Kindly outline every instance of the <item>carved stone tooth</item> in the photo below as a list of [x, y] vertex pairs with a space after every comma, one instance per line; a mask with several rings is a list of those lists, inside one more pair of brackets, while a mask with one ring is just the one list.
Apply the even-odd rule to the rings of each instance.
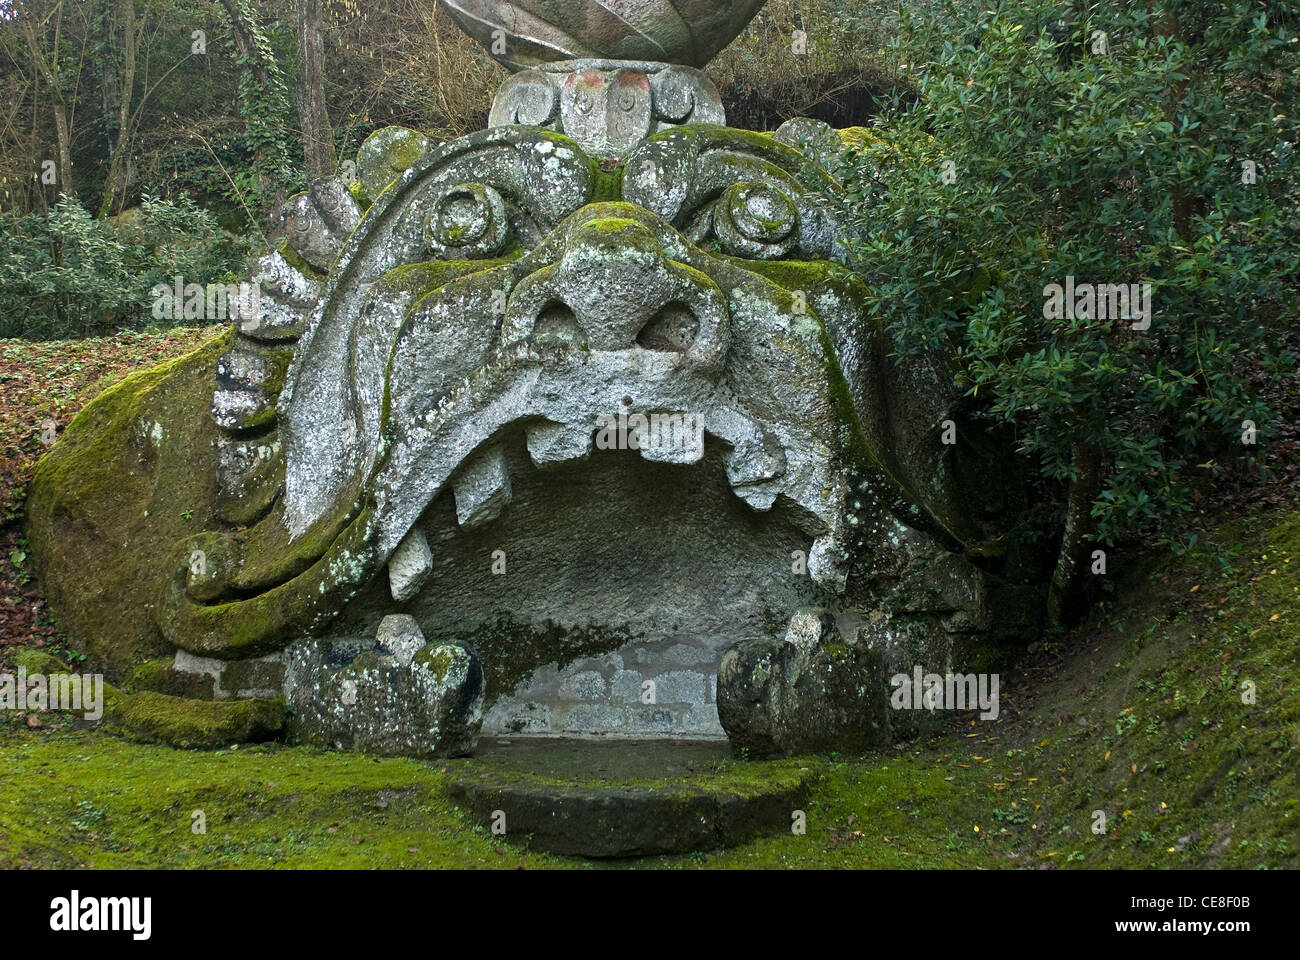
[[762, 512], [770, 510], [783, 488], [780, 484], [770, 483], [757, 485], [745, 485], [733, 487], [733, 493], [753, 509]]
[[642, 458], [654, 462], [681, 464], [692, 464], [702, 459], [704, 452], [704, 419], [702, 415], [689, 413], [653, 414], [647, 416], [648, 425], [641, 433], [639, 451]]
[[547, 421], [530, 424], [525, 430], [527, 447], [530, 457], [536, 466], [542, 469], [570, 461], [586, 459], [592, 453], [594, 428], [589, 424], [563, 424]]
[[733, 488], [764, 483], [784, 475], [787, 467], [786, 453], [775, 438], [766, 435], [758, 434], [735, 441], [732, 452], [726, 458], [725, 467], [729, 481]]
[[504, 450], [498, 445], [477, 453], [466, 461], [453, 483], [458, 522], [466, 529], [471, 529], [497, 518], [511, 499], [512, 494], [509, 474], [506, 466]]
[[427, 579], [433, 567], [432, 551], [422, 530], [418, 526], [412, 528], [391, 555], [388, 562], [388, 568], [391, 597], [398, 602], [405, 602], [416, 595]]
[[847, 581], [847, 571], [843, 565], [842, 548], [833, 533], [827, 533], [815, 539], [809, 552], [807, 569], [810, 576], [819, 586], [838, 595], [844, 592]]

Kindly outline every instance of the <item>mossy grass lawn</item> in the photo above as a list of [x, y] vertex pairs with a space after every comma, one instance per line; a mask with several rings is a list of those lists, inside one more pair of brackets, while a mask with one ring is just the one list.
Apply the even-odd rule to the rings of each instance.
[[[1219, 525], [1193, 552], [1144, 565], [1138, 556], [1117, 575], [1117, 592], [1080, 628], [1033, 651], [1004, 677], [1004, 709], [997, 723], [962, 716], [934, 734], [881, 755], [800, 757], [818, 776], [807, 810], [807, 832], [763, 838], [729, 850], [627, 861], [586, 861], [531, 853], [521, 838], [498, 837], [457, 810], [443, 792], [450, 765], [475, 762], [383, 759], [275, 744], [203, 752], [135, 744], [59, 715], [44, 714], [38, 729], [11, 713], [0, 731], [0, 867], [552, 867], [763, 867], [988, 868], [1151, 867], [1294, 868], [1299, 866], [1300, 670], [1295, 658], [1300, 614], [1300, 512], [1287, 508]], [[762, 777], [765, 765], [737, 760], [720, 765], [719, 777]], [[195, 811], [203, 811], [206, 833], [194, 833]]]

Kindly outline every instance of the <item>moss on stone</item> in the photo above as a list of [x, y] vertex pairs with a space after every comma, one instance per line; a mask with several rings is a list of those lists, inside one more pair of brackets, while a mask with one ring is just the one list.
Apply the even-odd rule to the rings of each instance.
[[323, 282], [325, 278], [323, 274], [305, 261], [292, 247], [285, 239], [277, 250], [293, 269], [318, 282]]
[[137, 662], [167, 653], [171, 649], [154, 625], [151, 611], [166, 576], [171, 573], [174, 546], [181, 538], [213, 525], [212, 508], [216, 501], [215, 471], [209, 465], [218, 430], [209, 415], [216, 359], [231, 345], [233, 331], [227, 330], [190, 354], [120, 381], [87, 404], [36, 467], [27, 505], [27, 527], [40, 584], [69, 641], [100, 664], [112, 680], [123, 681]]
[[453, 665], [453, 656], [451, 650], [445, 645], [432, 645], [424, 648], [416, 653], [413, 662], [425, 668], [437, 683], [442, 683]]
[[349, 185], [348, 189], [354, 200], [356, 200], [363, 213], [371, 207], [373, 202], [366, 193], [360, 181], [358, 180]]
[[42, 674], [46, 675], [71, 672], [69, 665], [47, 652], [32, 648], [21, 648], [12, 656], [13, 666], [24, 669], [29, 675], [36, 674]]
[[178, 697], [207, 700], [214, 699], [215, 679], [210, 676], [177, 671], [173, 666], [173, 658], [164, 657], [147, 661], [136, 667], [124, 688], [129, 692], [150, 691]]
[[119, 730], [136, 740], [147, 743], [162, 743], [181, 748], [209, 749], [243, 743], [275, 739], [284, 725], [284, 702], [280, 699], [257, 699], [212, 701], [194, 700], [148, 691], [130, 694], [115, 691], [106, 698], [105, 721], [110, 728]]

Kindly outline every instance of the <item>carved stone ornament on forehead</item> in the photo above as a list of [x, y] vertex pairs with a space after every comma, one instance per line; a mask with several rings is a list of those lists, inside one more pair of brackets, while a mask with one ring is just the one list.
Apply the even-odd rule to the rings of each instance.
[[725, 115], [717, 88], [701, 71], [684, 66], [659, 63], [598, 60], [571, 61], [517, 72], [504, 83], [496, 95], [488, 123], [493, 127], [517, 124], [540, 126], [566, 134], [596, 156], [623, 156], [645, 137], [660, 130], [687, 123], [725, 124]]

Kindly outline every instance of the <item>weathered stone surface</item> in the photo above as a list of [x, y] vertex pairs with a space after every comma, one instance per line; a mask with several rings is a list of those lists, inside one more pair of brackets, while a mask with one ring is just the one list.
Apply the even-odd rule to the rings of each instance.
[[561, 132], [575, 140], [585, 151], [601, 157], [622, 157], [648, 134], [686, 123], [724, 124], [725, 116], [719, 92], [707, 76], [691, 67], [650, 62], [577, 60], [522, 71], [507, 79], [495, 97], [488, 125], [532, 124]]
[[324, 272], [331, 266], [349, 235], [355, 228], [360, 218], [359, 206], [344, 184], [335, 178], [322, 178], [312, 182], [307, 191], [288, 200], [282, 213], [286, 240], [297, 254], [314, 269]]
[[275, 404], [292, 356], [292, 348], [275, 348], [241, 339], [243, 341], [227, 352], [218, 360], [216, 372], [217, 389], [213, 393], [212, 417], [218, 425], [231, 432], [256, 430], [273, 421]]
[[562, 59], [604, 57], [632, 60], [655, 60], [701, 67], [738, 35], [765, 0], [705, 0], [684, 5], [666, 0], [637, 0], [631, 3], [603, 3], [598, 0], [439, 0], [458, 24], [501, 62], [513, 70]]
[[220, 700], [258, 698], [272, 699], [279, 696], [285, 671], [283, 654], [279, 653], [260, 658], [231, 661], [196, 656], [184, 650], [177, 650], [171, 670], [178, 675], [192, 677], [194, 682], [208, 681], [212, 698]]
[[[290, 650], [285, 685], [287, 701], [293, 709], [288, 732], [306, 741], [375, 754], [443, 757], [466, 755], [474, 751], [482, 721], [484, 684], [481, 666], [472, 651], [452, 644], [427, 645], [414, 651], [405, 665], [396, 656], [377, 650], [364, 651], [344, 667], [331, 667], [320, 643], [309, 643]], [[395, 622], [380, 631], [379, 641], [405, 655], [412, 647], [409, 618], [403, 618], [404, 629]]]
[[249, 305], [240, 300], [236, 326], [239, 333], [254, 340], [275, 343], [296, 341], [305, 331], [309, 314], [320, 294], [319, 284], [292, 266], [281, 252], [273, 252], [252, 261], [249, 268], [249, 282], [257, 286], [259, 297]]
[[392, 656], [399, 666], [408, 667], [418, 652], [428, 645], [418, 624], [413, 617], [403, 614], [394, 614], [385, 617], [380, 623], [376, 635], [377, 647], [383, 652]]
[[888, 685], [881, 651], [870, 647], [846, 643], [836, 627], [833, 615], [824, 610], [802, 610], [795, 613], [784, 639], [758, 638], [739, 642], [724, 653], [718, 675], [718, 714], [735, 752], [758, 758], [827, 750], [860, 751], [889, 742]]
[[376, 131], [369, 136], [358, 150], [356, 165], [359, 181], [366, 196], [372, 201], [378, 198], [384, 190], [432, 149], [433, 145], [429, 138], [416, 131], [397, 126], [389, 126]]

